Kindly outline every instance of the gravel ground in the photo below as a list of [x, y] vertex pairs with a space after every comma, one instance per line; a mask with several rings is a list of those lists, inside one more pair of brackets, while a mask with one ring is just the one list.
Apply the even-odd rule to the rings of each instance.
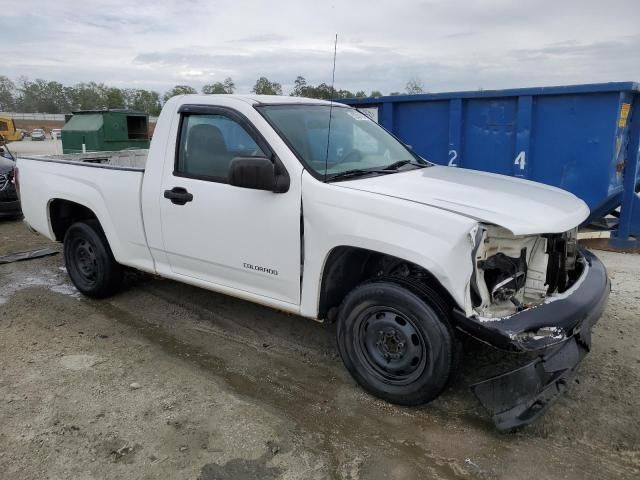
[[42, 141], [32, 141], [28, 137], [22, 141], [9, 143], [8, 146], [11, 152], [16, 156], [25, 155], [43, 155], [62, 154], [62, 140], [53, 140], [49, 138]]
[[[342, 367], [334, 343], [334, 325], [321, 324], [192, 287], [139, 274], [129, 275], [125, 291], [108, 300], [94, 301], [81, 297], [69, 283], [60, 255], [0, 266], [0, 472], [3, 479], [268, 479], [597, 479], [640, 479], [640, 325], [637, 314], [640, 297], [640, 256], [600, 252], [614, 282], [610, 303], [593, 336], [593, 350], [580, 367], [578, 380], [539, 422], [511, 434], [498, 434], [465, 385], [491, 363], [494, 353], [468, 342], [461, 373], [439, 399], [422, 408], [401, 408], [372, 398], [358, 388]], [[19, 221], [0, 222], [0, 255], [52, 244], [31, 232]]]

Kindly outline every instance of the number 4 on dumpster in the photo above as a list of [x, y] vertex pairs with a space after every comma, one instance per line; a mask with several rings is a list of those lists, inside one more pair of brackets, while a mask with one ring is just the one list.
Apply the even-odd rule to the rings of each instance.
[[526, 162], [526, 153], [523, 149], [523, 151], [519, 152], [514, 161], [514, 165], [518, 165], [520, 170], [523, 171], [525, 170]]

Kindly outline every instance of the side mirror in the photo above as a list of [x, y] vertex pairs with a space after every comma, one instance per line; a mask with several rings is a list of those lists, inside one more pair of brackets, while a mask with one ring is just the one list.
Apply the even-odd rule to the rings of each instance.
[[272, 161], [264, 157], [236, 157], [231, 162], [228, 176], [229, 184], [239, 187], [261, 190], [271, 191], [275, 193], [283, 193], [287, 191], [289, 187], [289, 178], [286, 173], [280, 174], [277, 172], [278, 168]]

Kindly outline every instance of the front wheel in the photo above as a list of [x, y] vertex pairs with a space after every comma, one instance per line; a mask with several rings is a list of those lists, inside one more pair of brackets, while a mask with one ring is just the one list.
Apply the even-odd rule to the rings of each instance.
[[88, 220], [75, 223], [67, 230], [64, 239], [64, 254], [67, 271], [75, 287], [84, 295], [95, 298], [103, 298], [116, 293], [122, 284], [123, 274], [122, 266], [118, 264], [114, 258], [105, 235], [98, 222], [94, 220]]
[[454, 340], [447, 325], [445, 314], [438, 306], [438, 302], [430, 303], [424, 298], [398, 284], [380, 281], [363, 284], [347, 295], [340, 309], [338, 320], [337, 338], [340, 354], [347, 369], [358, 383], [370, 393], [390, 402], [403, 405], [416, 405], [428, 402], [437, 397], [447, 384], [452, 368]]

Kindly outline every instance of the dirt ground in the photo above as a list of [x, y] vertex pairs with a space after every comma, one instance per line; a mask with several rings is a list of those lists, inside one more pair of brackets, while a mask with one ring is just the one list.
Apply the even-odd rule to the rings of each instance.
[[[462, 371], [439, 399], [422, 408], [401, 408], [373, 398], [359, 388], [342, 367], [334, 342], [334, 325], [317, 323], [189, 286], [140, 274], [129, 275], [126, 290], [109, 300], [95, 301], [81, 297], [70, 284], [59, 255], [0, 266], [0, 478], [5, 479], [198, 479], [207, 480], [292, 479], [640, 479], [640, 324], [637, 313], [640, 302], [640, 256], [598, 252], [608, 267], [614, 287], [606, 313], [594, 330], [593, 349], [580, 367], [578, 380], [540, 421], [512, 434], [499, 434], [467, 388], [468, 380], [478, 374], [494, 353], [467, 341]], [[19, 221], [0, 221], [0, 255], [52, 244], [31, 232]]]

